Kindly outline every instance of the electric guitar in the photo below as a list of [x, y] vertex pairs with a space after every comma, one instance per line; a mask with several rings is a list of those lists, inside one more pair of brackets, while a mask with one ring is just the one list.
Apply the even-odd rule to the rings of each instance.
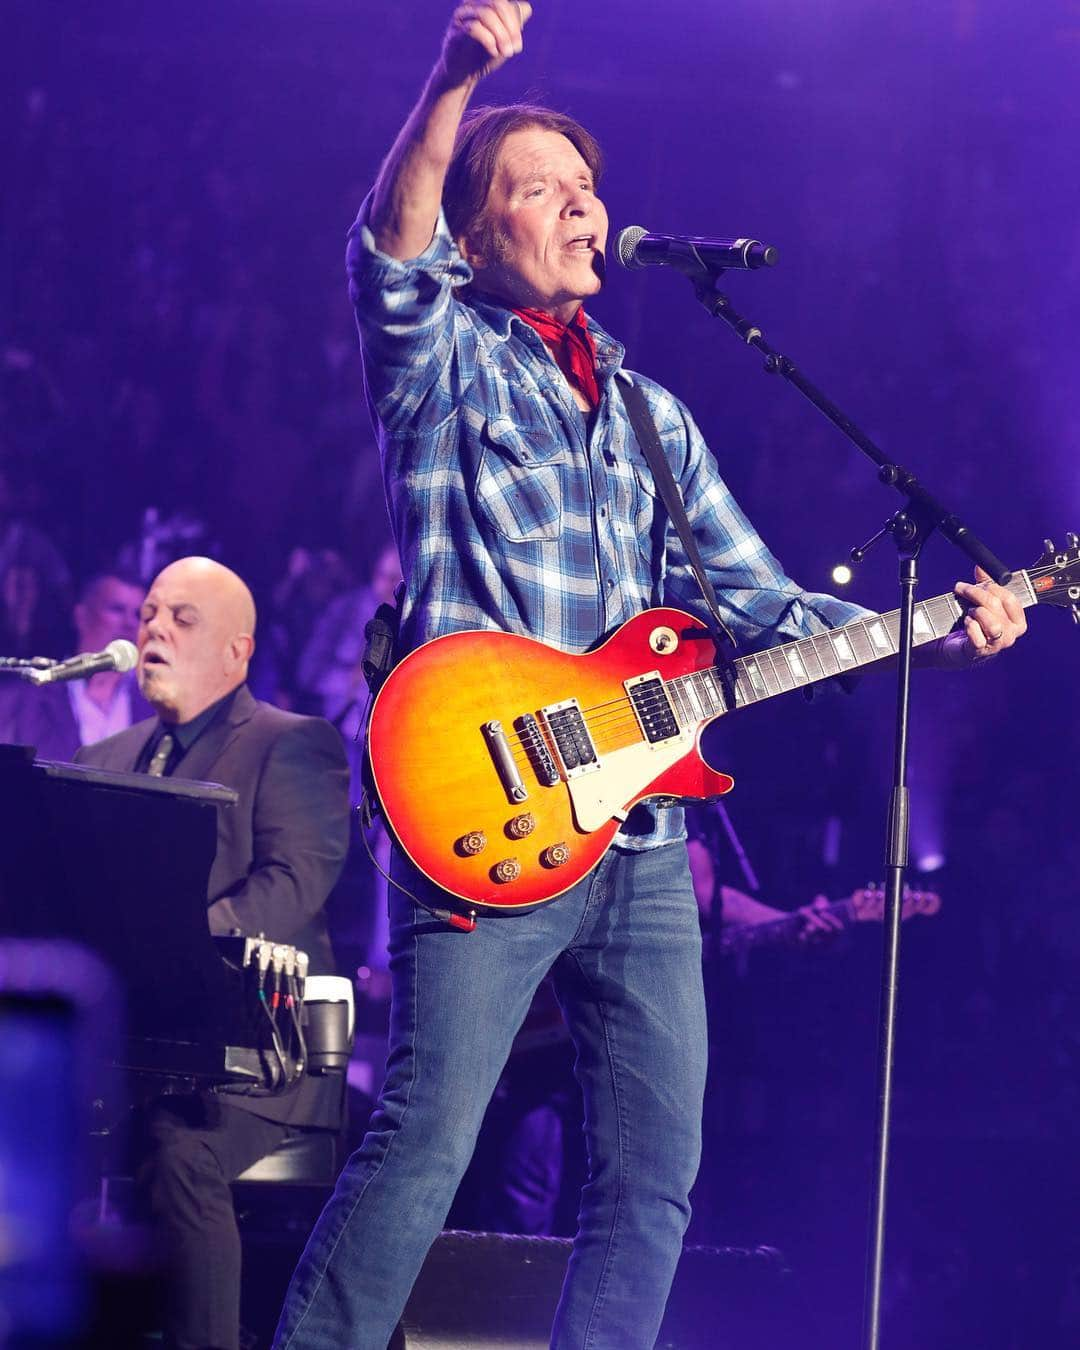
[[[899, 611], [874, 616], [716, 666], [713, 638], [702, 622], [675, 608], [656, 608], [634, 616], [593, 652], [575, 656], [521, 635], [472, 630], [439, 637], [408, 654], [389, 675], [373, 706], [369, 742], [374, 783], [388, 824], [407, 856], [432, 882], [472, 905], [503, 910], [535, 905], [565, 892], [598, 864], [633, 805], [643, 800], [705, 799], [728, 793], [734, 779], [706, 764], [699, 751], [700, 732], [715, 719], [771, 697], [858, 669], [898, 650]], [[1080, 620], [1080, 539], [1070, 533], [1064, 552], [1051, 545], [1033, 568], [1013, 574], [1008, 588], [1024, 607], [1046, 602], [1069, 607]], [[953, 628], [965, 608], [952, 593], [916, 606], [913, 639], [917, 646], [943, 636]]]
[[[737, 924], [723, 927], [713, 940], [713, 949], [721, 955], [742, 955], [756, 948], [794, 942], [804, 930], [804, 915], [797, 911], [777, 919], [755, 924]], [[884, 888], [868, 887], [856, 891], [845, 899], [823, 906], [814, 912], [835, 915], [846, 927], [859, 922], [881, 922], [884, 914]], [[901, 906], [901, 919], [906, 920], [914, 915], [932, 916], [940, 912], [941, 898], [936, 892], [915, 890], [905, 886]]]

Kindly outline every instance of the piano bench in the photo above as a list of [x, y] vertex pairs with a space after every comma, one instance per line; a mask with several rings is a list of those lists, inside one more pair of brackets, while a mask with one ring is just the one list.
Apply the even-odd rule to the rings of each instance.
[[235, 1179], [233, 1185], [262, 1184], [333, 1187], [341, 1167], [340, 1146], [340, 1134], [329, 1130], [312, 1130], [290, 1138], [270, 1153], [257, 1160]]

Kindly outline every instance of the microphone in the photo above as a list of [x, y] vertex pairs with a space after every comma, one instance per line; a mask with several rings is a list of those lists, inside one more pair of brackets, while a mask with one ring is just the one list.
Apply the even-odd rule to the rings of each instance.
[[101, 652], [80, 654], [61, 662], [45, 670], [32, 670], [25, 672], [27, 678], [37, 685], [83, 679], [104, 671], [128, 672], [137, 665], [138, 653], [136, 645], [125, 639], [115, 639]]
[[639, 269], [651, 265], [672, 267], [692, 277], [699, 277], [730, 269], [752, 270], [776, 265], [778, 253], [774, 247], [746, 238], [731, 239], [665, 235], [650, 233], [640, 226], [630, 226], [620, 231], [614, 242], [615, 254], [621, 265], [629, 269]]

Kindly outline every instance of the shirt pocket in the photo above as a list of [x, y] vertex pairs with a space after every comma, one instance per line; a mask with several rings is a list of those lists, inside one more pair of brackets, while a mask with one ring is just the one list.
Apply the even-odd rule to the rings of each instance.
[[562, 528], [564, 506], [565, 476], [569, 470], [569, 451], [561, 446], [549, 447], [551, 432], [543, 428], [519, 424], [507, 416], [487, 420], [482, 433], [482, 448], [476, 484], [476, 493], [479, 510], [497, 532], [511, 542], [549, 541], [558, 538]]
[[660, 496], [650, 468], [639, 450], [630, 457], [631, 470], [629, 488], [630, 499], [627, 506], [627, 519], [632, 522], [632, 529], [643, 559], [659, 571], [662, 567], [668, 518], [666, 508]]

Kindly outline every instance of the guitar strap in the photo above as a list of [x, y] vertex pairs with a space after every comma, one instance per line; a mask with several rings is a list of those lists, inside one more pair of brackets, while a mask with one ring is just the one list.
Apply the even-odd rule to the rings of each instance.
[[635, 436], [649, 466], [660, 497], [678, 534], [718, 633], [735, 649], [736, 644], [720, 613], [714, 589], [705, 571], [701, 556], [688, 519], [679, 489], [676, 483], [645, 396], [639, 386], [620, 379], [616, 382], [634, 430]]
[[370, 692], [362, 725], [357, 732], [357, 739], [363, 734], [364, 741], [361, 763], [361, 784], [363, 791], [360, 813], [362, 826], [368, 830], [372, 823], [374, 811], [379, 808], [378, 796], [373, 776], [367, 738], [368, 722], [373, 701], [395, 664], [400, 622], [400, 614], [404, 591], [404, 583], [399, 581], [392, 600], [381, 603], [364, 627], [365, 646], [361, 660], [361, 671]]
[[376, 695], [395, 664], [401, 605], [404, 589], [403, 583], [399, 583], [392, 602], [382, 602], [364, 628], [365, 645], [361, 661], [361, 671], [373, 699]]

